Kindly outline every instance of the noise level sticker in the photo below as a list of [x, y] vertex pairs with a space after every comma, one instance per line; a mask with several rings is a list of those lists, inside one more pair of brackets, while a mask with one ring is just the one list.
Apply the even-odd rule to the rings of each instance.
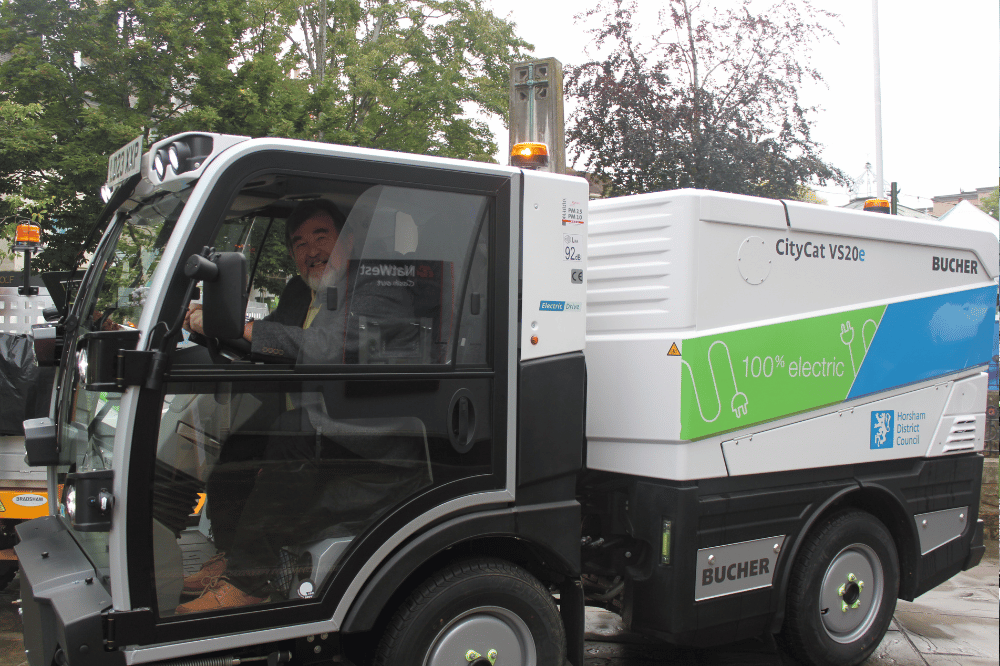
[[668, 356], [681, 356], [681, 353], [676, 343], [672, 343], [671, 347], [668, 352]]
[[583, 234], [579, 233], [567, 233], [562, 234], [562, 245], [563, 261], [582, 262], [583, 256]]

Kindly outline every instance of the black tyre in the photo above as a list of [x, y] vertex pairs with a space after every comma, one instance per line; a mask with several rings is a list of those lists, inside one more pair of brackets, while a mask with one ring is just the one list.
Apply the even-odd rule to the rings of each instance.
[[819, 666], [852, 666], [865, 660], [879, 645], [892, 619], [899, 587], [899, 569], [897, 552], [890, 533], [880, 521], [868, 513], [853, 510], [835, 515], [814, 529], [803, 545], [792, 570], [788, 591], [785, 622], [779, 640], [784, 648], [803, 663]]
[[391, 620], [379, 646], [374, 661], [375, 666], [450, 666], [455, 664], [489, 666], [495, 661], [506, 666], [544, 666], [565, 664], [566, 655], [565, 634], [559, 613], [551, 595], [535, 578], [519, 567], [503, 561], [488, 559], [474, 559], [456, 563], [440, 571], [418, 587], [402, 605]]

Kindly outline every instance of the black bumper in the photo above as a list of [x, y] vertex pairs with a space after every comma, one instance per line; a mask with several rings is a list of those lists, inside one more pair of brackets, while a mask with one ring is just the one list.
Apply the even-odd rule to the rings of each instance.
[[67, 666], [125, 666], [124, 655], [118, 651], [105, 651], [103, 612], [111, 608], [112, 597], [99, 580], [97, 572], [59, 518], [49, 516], [22, 523], [16, 528], [21, 541], [15, 548], [21, 567], [22, 612], [26, 653], [29, 666], [50, 666], [54, 662]]
[[975, 527], [970, 545], [969, 554], [963, 566], [963, 570], [966, 571], [979, 565], [985, 552], [984, 537], [984, 521], [979, 518]]

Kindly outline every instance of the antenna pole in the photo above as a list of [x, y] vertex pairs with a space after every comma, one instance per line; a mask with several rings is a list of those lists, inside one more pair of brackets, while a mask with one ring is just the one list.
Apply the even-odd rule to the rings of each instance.
[[878, 17], [878, 0], [872, 0], [873, 38], [874, 82], [876, 160], [876, 188], [878, 198], [884, 198], [882, 148], [882, 129], [881, 106], [879, 38]]

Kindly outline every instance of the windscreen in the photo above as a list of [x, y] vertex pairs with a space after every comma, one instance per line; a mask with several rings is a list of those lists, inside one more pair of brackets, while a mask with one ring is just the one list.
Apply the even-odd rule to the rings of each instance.
[[[107, 232], [107, 237], [92, 260], [89, 279], [74, 312], [81, 322], [67, 345], [73, 350], [80, 336], [89, 331], [134, 329], [142, 314], [151, 281], [165, 246], [190, 193], [187, 189], [177, 193], [161, 193], [139, 203], [129, 211], [120, 210]], [[64, 369], [63, 386], [72, 386], [71, 390], [63, 391], [58, 413], [60, 446], [71, 462], [70, 470], [78, 472], [111, 469], [113, 461], [113, 444], [117, 427], [121, 392], [89, 391], [83, 385], [80, 365], [74, 362]], [[107, 571], [107, 533], [78, 533], [78, 537], [97, 569]]]

